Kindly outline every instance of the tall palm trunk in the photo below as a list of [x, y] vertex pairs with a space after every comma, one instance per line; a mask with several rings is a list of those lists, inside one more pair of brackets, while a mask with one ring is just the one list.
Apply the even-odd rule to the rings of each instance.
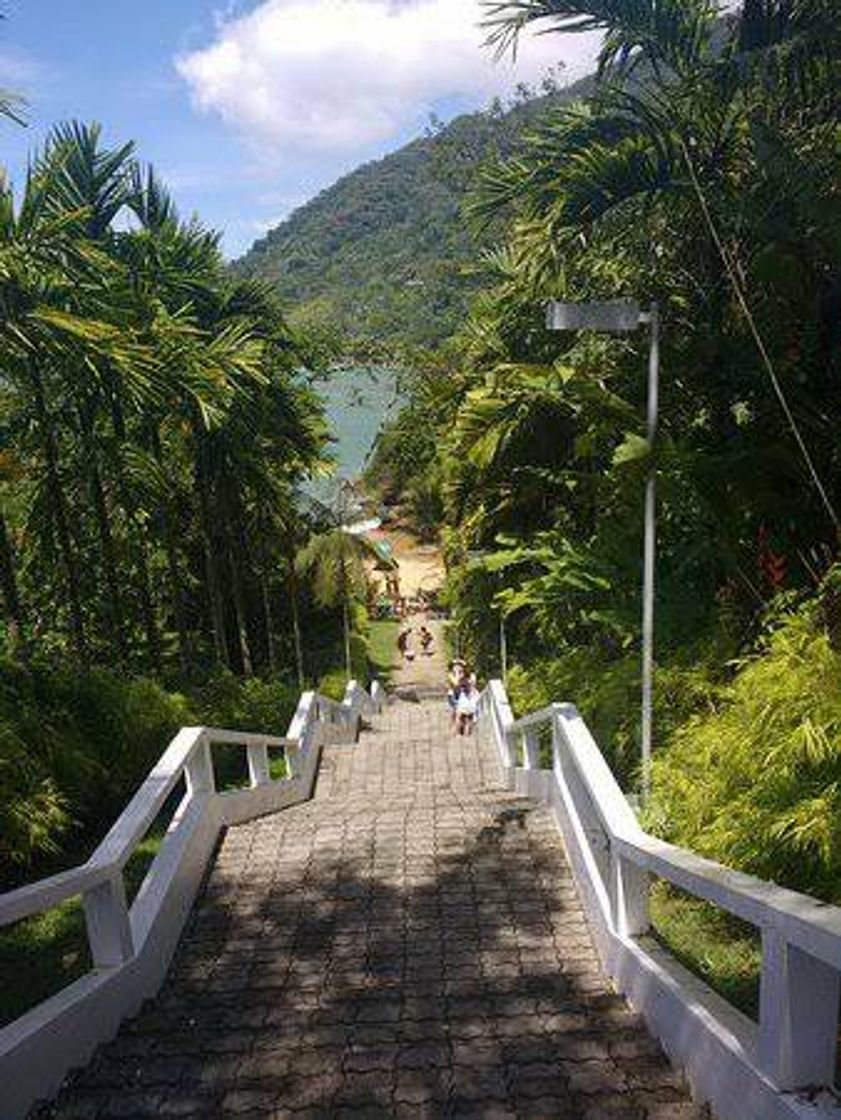
[[[171, 510], [165, 497], [158, 508], [167, 564], [167, 570], [170, 586], [170, 595], [178, 640], [179, 662], [182, 673], [186, 674], [189, 668], [190, 658], [187, 615], [184, 601], [183, 586]], [[163, 450], [158, 429], [155, 425], [151, 431], [151, 443], [153, 453], [158, 464], [163, 468]]]
[[187, 622], [182, 590], [181, 575], [174, 533], [169, 510], [162, 506], [160, 513], [163, 532], [168, 575], [178, 642], [179, 662], [182, 673], [186, 673], [189, 669], [190, 659]]
[[351, 644], [350, 637], [350, 613], [347, 595], [343, 600], [343, 615], [344, 643], [346, 674], [348, 682], [352, 679]]
[[352, 677], [351, 638], [350, 599], [350, 586], [346, 563], [343, 556], [340, 565], [340, 573], [343, 615], [344, 647], [347, 680], [350, 681]]
[[27, 660], [29, 651], [24, 617], [17, 582], [13, 549], [4, 514], [0, 509], [0, 584], [3, 596], [7, 626], [13, 651], [19, 654], [23, 660]]
[[[149, 568], [149, 555], [146, 540], [146, 535], [138, 517], [138, 506], [126, 477], [122, 452], [117, 450], [114, 465], [120, 501], [127, 518], [129, 529], [129, 537], [135, 549], [142, 621], [150, 663], [155, 667], [159, 667], [162, 657], [162, 645]], [[121, 450], [126, 440], [126, 429], [119, 389], [115, 388], [110, 397], [112, 426]]]
[[262, 562], [260, 566], [260, 588], [265, 636], [265, 643], [267, 664], [270, 675], [274, 675], [277, 669], [276, 646], [274, 634], [274, 620], [271, 602], [271, 594], [268, 573], [268, 557], [266, 549], [262, 546]]
[[149, 554], [144, 533], [131, 514], [129, 513], [130, 524], [135, 531], [134, 535], [137, 543], [137, 559], [141, 612], [147, 650], [151, 664], [156, 668], [160, 666], [163, 654], [161, 636], [149, 567]]
[[41, 372], [31, 364], [29, 368], [39, 430], [46, 467], [47, 485], [51, 506], [51, 514], [56, 529], [62, 566], [64, 570], [70, 614], [71, 642], [78, 657], [85, 663], [88, 658], [88, 648], [85, 633], [82, 606], [79, 574], [69, 529], [65, 500], [60, 478], [58, 462], [58, 450], [50, 416], [47, 408]]
[[293, 636], [296, 668], [299, 688], [303, 691], [305, 687], [305, 676], [299, 610], [297, 577], [295, 571], [294, 556], [290, 553], [288, 559], [289, 589], [293, 631]]
[[200, 522], [200, 529], [203, 545], [206, 582], [206, 588], [210, 628], [212, 633], [215, 653], [218, 663], [223, 666], [229, 666], [224, 610], [220, 584], [211, 515], [206, 442], [202, 432], [196, 432], [197, 449], [194, 480], [198, 503]]
[[234, 547], [233, 541], [229, 541], [228, 556], [237, 645], [243, 676], [247, 678], [253, 676], [253, 662], [247, 628], [247, 621], [248, 617], [242, 578], [242, 549]]
[[113, 538], [99, 464], [93, 418], [93, 405], [89, 401], [85, 407], [80, 407], [78, 411], [84, 447], [82, 453], [85, 458], [89, 485], [105, 575], [106, 591], [106, 610], [109, 634], [112, 645], [121, 662], [126, 662], [128, 655], [128, 650]]

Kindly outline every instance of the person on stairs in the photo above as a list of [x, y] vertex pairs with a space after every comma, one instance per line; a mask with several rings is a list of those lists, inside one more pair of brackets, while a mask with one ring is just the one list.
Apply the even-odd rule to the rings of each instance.
[[406, 627], [399, 632], [397, 640], [397, 647], [402, 656], [405, 661], [410, 662], [414, 660], [415, 654], [412, 645], [412, 636], [413, 632], [411, 627]]
[[459, 735], [471, 735], [477, 711], [479, 695], [475, 675], [465, 668], [464, 677], [459, 688], [456, 706], [456, 729]]
[[465, 662], [461, 658], [456, 658], [451, 662], [448, 674], [447, 705], [450, 712], [451, 723], [454, 729], [457, 725], [457, 708], [458, 698], [462, 682], [465, 676], [466, 668]]
[[421, 649], [423, 656], [432, 656], [433, 635], [426, 625], [422, 625], [420, 629], [420, 639]]

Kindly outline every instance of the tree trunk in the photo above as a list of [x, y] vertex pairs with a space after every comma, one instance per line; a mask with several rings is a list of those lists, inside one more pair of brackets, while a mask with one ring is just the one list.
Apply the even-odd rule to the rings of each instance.
[[[179, 661], [182, 674], [187, 674], [190, 664], [190, 654], [188, 640], [188, 626], [178, 559], [178, 553], [170, 508], [165, 498], [158, 508], [167, 562], [167, 567], [170, 585], [170, 594], [178, 639]], [[163, 468], [163, 452], [159, 432], [156, 427], [151, 430], [151, 441], [153, 453], [158, 464]]]
[[48, 490], [51, 501], [51, 513], [56, 529], [67, 591], [71, 625], [71, 642], [81, 662], [86, 663], [88, 659], [88, 649], [85, 634], [78, 569], [71, 539], [58, 465], [58, 451], [50, 418], [48, 412], [40, 373], [34, 366], [30, 366], [30, 371], [46, 469]]
[[188, 639], [188, 631], [183, 599], [177, 552], [169, 511], [163, 507], [160, 512], [162, 523], [167, 564], [176, 629], [178, 637], [179, 661], [182, 673], [186, 674], [189, 670], [190, 662]]
[[261, 593], [265, 630], [267, 662], [270, 675], [275, 675], [277, 669], [273, 614], [271, 606], [270, 588], [266, 568], [265, 559], [261, 569], [260, 579]]
[[349, 682], [352, 678], [351, 640], [350, 623], [350, 586], [346, 563], [343, 556], [340, 567], [340, 576], [343, 612], [344, 647], [347, 681]]
[[345, 658], [347, 681], [349, 682], [352, 678], [351, 644], [350, 641], [350, 616], [348, 600], [346, 595], [343, 600], [343, 620], [344, 636]]
[[[136, 546], [141, 612], [150, 662], [156, 669], [160, 666], [162, 658], [162, 643], [151, 583], [145, 533], [137, 518], [138, 507], [125, 476], [122, 455], [119, 451], [116, 456], [116, 474], [121, 503], [128, 519], [130, 541]], [[126, 440], [126, 430], [119, 390], [115, 388], [110, 398], [112, 425], [121, 449]]]
[[231, 547], [229, 542], [228, 554], [231, 582], [232, 597], [235, 619], [235, 626], [238, 651], [241, 663], [243, 676], [247, 678], [253, 676], [253, 664], [247, 630], [247, 613], [240, 566], [240, 557], [236, 555], [240, 550]]
[[83, 454], [87, 460], [88, 481], [96, 523], [105, 574], [106, 592], [106, 611], [111, 642], [120, 661], [124, 663], [128, 656], [128, 651], [113, 539], [98, 459], [92, 414], [80, 406], [78, 413], [84, 445]]
[[296, 667], [299, 688], [303, 691], [306, 683], [305, 678], [303, 654], [299, 614], [298, 591], [297, 579], [295, 571], [294, 558], [290, 555], [288, 563], [289, 569], [289, 579], [290, 599]]
[[0, 510], [0, 583], [3, 595], [6, 619], [13, 651], [21, 656], [24, 661], [28, 660], [29, 651], [24, 618], [17, 583], [13, 550], [4, 514]]
[[[148, 653], [151, 664], [156, 668], [160, 668], [163, 657], [163, 649], [151, 581], [148, 551], [142, 529], [137, 526], [137, 557], [141, 611]], [[129, 512], [130, 524], [134, 527], [136, 523], [132, 514]]]
[[213, 639], [216, 658], [220, 665], [229, 667], [224, 610], [214, 547], [210, 510], [210, 498], [208, 486], [205, 440], [201, 433], [197, 433], [197, 454], [195, 470], [195, 485], [198, 501], [205, 567], [207, 600], [209, 611], [209, 621]]

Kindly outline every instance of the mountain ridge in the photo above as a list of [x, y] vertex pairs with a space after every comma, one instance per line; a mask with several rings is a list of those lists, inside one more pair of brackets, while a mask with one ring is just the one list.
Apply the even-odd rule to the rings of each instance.
[[464, 316], [477, 281], [467, 274], [479, 247], [465, 226], [459, 211], [465, 194], [481, 165], [492, 157], [515, 152], [518, 138], [540, 115], [592, 93], [593, 79], [588, 77], [536, 96], [532, 94], [505, 108], [497, 101], [487, 110], [466, 114], [378, 159], [365, 162], [313, 197], [253, 244], [231, 267], [240, 274], [272, 280], [286, 304], [292, 321], [316, 322], [347, 338], [434, 346], [452, 333]]

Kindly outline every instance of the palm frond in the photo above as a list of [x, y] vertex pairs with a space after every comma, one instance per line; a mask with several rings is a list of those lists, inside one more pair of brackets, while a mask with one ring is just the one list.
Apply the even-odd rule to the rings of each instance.
[[486, 15], [483, 25], [488, 29], [488, 43], [500, 54], [516, 50], [519, 39], [530, 24], [547, 23], [538, 33], [602, 31], [605, 36], [599, 58], [600, 73], [614, 70], [627, 73], [643, 58], [655, 66], [664, 64], [676, 72], [685, 71], [707, 55], [719, 8], [712, 0], [484, 0]]

